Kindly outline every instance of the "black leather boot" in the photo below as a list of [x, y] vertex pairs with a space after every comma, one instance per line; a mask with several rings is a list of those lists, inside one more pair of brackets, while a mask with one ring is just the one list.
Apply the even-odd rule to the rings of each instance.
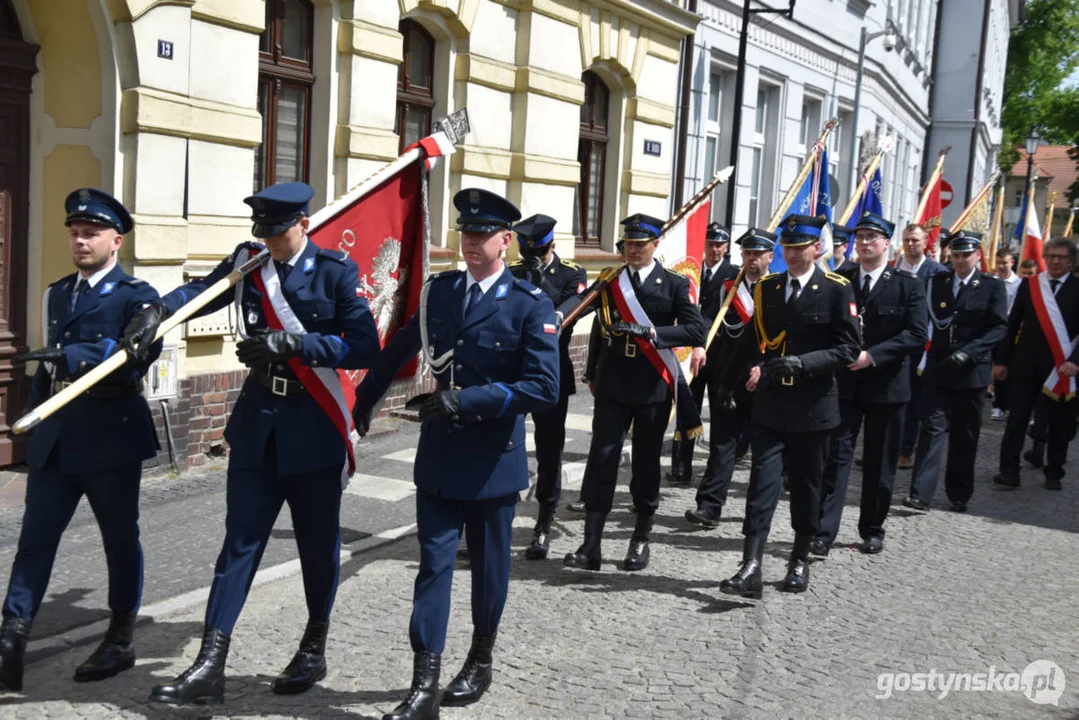
[[574, 568], [599, 571], [601, 567], [601, 537], [606, 517], [606, 513], [598, 511], [588, 511], [585, 518], [584, 541], [575, 553], [568, 554], [564, 559], [564, 565]]
[[102, 642], [87, 660], [76, 669], [74, 676], [75, 682], [87, 682], [104, 680], [134, 666], [136, 657], [133, 647], [133, 634], [137, 617], [137, 613], [113, 613], [109, 626]]
[[153, 687], [150, 697], [151, 701], [173, 704], [214, 705], [224, 703], [225, 677], [224, 671], [231, 637], [219, 630], [206, 627], [204, 633], [201, 648], [193, 665], [183, 672], [173, 683]]
[[326, 676], [325, 648], [329, 625], [329, 622], [318, 622], [309, 620], [298, 650], [288, 665], [273, 682], [272, 689], [276, 694], [295, 694], [304, 692]]
[[550, 529], [554, 516], [554, 510], [543, 506], [540, 510], [534, 530], [533, 537], [525, 552], [526, 560], [542, 560], [547, 558], [549, 550], [550, 534]]
[[5, 616], [0, 627], [0, 691], [22, 691], [23, 687], [24, 661], [25, 652], [33, 622], [17, 618]]
[[382, 720], [437, 720], [440, 715], [440, 692], [439, 688], [441, 655], [428, 652], [416, 652], [414, 658], [414, 668], [413, 677], [408, 696], [390, 713], [384, 715]]
[[794, 547], [789, 562], [787, 574], [780, 589], [785, 592], [799, 593], [803, 592], [808, 588], [809, 578], [809, 551], [813, 538], [808, 535], [796, 535], [794, 543]]
[[649, 563], [650, 556], [649, 537], [653, 527], [653, 517], [639, 514], [636, 517], [635, 527], [623, 565], [623, 569], [627, 571], [637, 571], [645, 569]]
[[443, 693], [441, 704], [448, 707], [466, 706], [480, 700], [491, 684], [492, 678], [492, 652], [497, 634], [484, 635], [474, 630], [471, 647], [466, 660], [461, 670]]
[[722, 593], [756, 599], [761, 599], [763, 589], [762, 572], [763, 551], [767, 536], [747, 536], [744, 540], [742, 565], [736, 574], [720, 583], [720, 589]]

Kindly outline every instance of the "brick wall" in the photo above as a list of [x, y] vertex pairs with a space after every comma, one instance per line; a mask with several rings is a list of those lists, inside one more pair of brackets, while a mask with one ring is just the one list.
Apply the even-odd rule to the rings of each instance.
[[[147, 470], [169, 468], [170, 462], [164, 417], [167, 409], [177, 467], [182, 471], [202, 465], [214, 458], [227, 455], [227, 446], [222, 436], [232, 406], [238, 397], [248, 372], [241, 370], [227, 372], [196, 375], [180, 381], [178, 397], [168, 399], [164, 404], [158, 400], [150, 400], [150, 406], [162, 448], [156, 458], [144, 463]], [[418, 392], [431, 392], [435, 386], [433, 378], [428, 375], [418, 390], [413, 380], [397, 380], [391, 386], [383, 403], [381, 414], [401, 408], [408, 399]], [[578, 382], [582, 375], [587, 351], [587, 336], [582, 335], [572, 338], [570, 349]]]

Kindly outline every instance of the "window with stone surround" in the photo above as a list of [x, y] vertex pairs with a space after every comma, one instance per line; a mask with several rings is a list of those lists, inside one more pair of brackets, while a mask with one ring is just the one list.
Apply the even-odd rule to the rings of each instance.
[[406, 19], [400, 22], [399, 31], [403, 37], [403, 60], [399, 67], [397, 85], [397, 99], [394, 131], [399, 135], [399, 152], [429, 134], [435, 102], [433, 91], [434, 73], [435, 42], [432, 36], [415, 21]]
[[573, 226], [577, 247], [600, 248], [601, 224], [603, 213], [606, 155], [609, 138], [608, 125], [610, 93], [602, 78], [590, 71], [585, 71], [581, 77], [585, 87], [585, 99], [580, 112], [578, 159], [580, 166], [580, 181], [575, 191], [575, 212]]
[[263, 119], [262, 145], [255, 151], [254, 186], [256, 191], [275, 183], [308, 180], [309, 164], [311, 99], [315, 79], [312, 66], [313, 48], [313, 5], [307, 0], [267, 0], [265, 10], [265, 29], [260, 38], [259, 57], [258, 107]]

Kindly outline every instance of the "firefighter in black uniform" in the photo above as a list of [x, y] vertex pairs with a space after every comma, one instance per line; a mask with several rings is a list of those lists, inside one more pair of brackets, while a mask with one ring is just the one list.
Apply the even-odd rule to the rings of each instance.
[[851, 241], [855, 231], [854, 228], [837, 225], [833, 225], [831, 229], [833, 237], [833, 252], [832, 263], [836, 273], [840, 273], [858, 268], [859, 264], [849, 257], [849, 252], [851, 245]]
[[[724, 283], [737, 277], [740, 268], [730, 262], [727, 252], [730, 241], [729, 231], [718, 223], [714, 222], [707, 227], [698, 298], [698, 304], [705, 319], [706, 329], [711, 326], [722, 302], [722, 288]], [[692, 464], [695, 440], [684, 436], [683, 429], [679, 426], [672, 444], [672, 466], [667, 478], [670, 483], [690, 483], [693, 477]], [[709, 378], [697, 373], [689, 386], [698, 414], [701, 410], [704, 398], [709, 389]]]
[[667, 269], [653, 259], [664, 221], [638, 213], [623, 221], [627, 265], [605, 288], [595, 303], [601, 307], [599, 320], [608, 346], [599, 354], [593, 386], [595, 400], [592, 438], [582, 491], [587, 507], [584, 543], [563, 561], [570, 567], [598, 570], [601, 564], [600, 539], [606, 518], [612, 507], [622, 448], [632, 421], [634, 428], [632, 462], [634, 483], [631, 487], [637, 519], [623, 568], [630, 571], [645, 569], [649, 561], [649, 537], [659, 500], [661, 451], [678, 377], [678, 364], [672, 348], [702, 345], [706, 331], [700, 312], [689, 296], [689, 281], [683, 276]]
[[718, 526], [735, 467], [738, 442], [749, 422], [752, 408], [752, 394], [745, 387], [749, 371], [749, 362], [736, 366], [731, 361], [739, 339], [745, 332], [752, 333], [753, 289], [765, 274], [772, 260], [776, 235], [751, 227], [738, 241], [745, 270], [741, 284], [736, 288], [733, 279], [722, 282], [713, 311], [713, 318], [728, 293], [736, 293], [707, 352], [702, 348], [694, 348], [691, 363], [700, 363], [697, 377], [705, 379], [709, 384], [710, 428], [708, 461], [696, 495], [696, 507], [686, 511], [685, 518], [693, 524], [712, 529]]
[[761, 567], [764, 547], [781, 490], [784, 451], [789, 464], [791, 524], [795, 532], [795, 543], [782, 589], [788, 592], [802, 592], [808, 588], [810, 546], [819, 529], [821, 484], [832, 432], [840, 423], [835, 374], [859, 358], [858, 312], [849, 280], [815, 266], [821, 232], [827, 221], [822, 217], [791, 215], [784, 220], [780, 238], [788, 271], [763, 277], [754, 290], [753, 332], [744, 332], [735, 351], [735, 365], [754, 357], [746, 388], [755, 394], [752, 413], [752, 471], [743, 527], [744, 541], [742, 566], [734, 576], [721, 582], [721, 592], [759, 598], [762, 590]]
[[930, 344], [924, 358], [921, 422], [910, 491], [903, 504], [918, 510], [928, 510], [936, 488], [942, 462], [946, 454], [945, 487], [952, 512], [965, 512], [974, 490], [974, 466], [982, 419], [982, 409], [990, 379], [993, 350], [1006, 335], [1008, 319], [1006, 289], [1001, 279], [978, 270], [981, 254], [981, 234], [962, 230], [949, 237], [951, 268], [933, 276], [928, 289]]
[[[545, 559], [548, 553], [550, 529], [561, 494], [562, 456], [565, 443], [565, 427], [569, 398], [576, 390], [572, 361], [569, 354], [569, 344], [572, 338], [572, 327], [563, 327], [559, 339], [560, 375], [560, 390], [558, 403], [551, 408], [532, 413], [535, 430], [535, 453], [537, 461], [536, 498], [540, 507], [532, 540], [524, 553], [529, 560]], [[515, 227], [521, 259], [509, 266], [512, 274], [542, 289], [556, 307], [584, 291], [587, 285], [586, 272], [580, 265], [560, 258], [555, 252], [554, 231], [556, 219], [538, 213], [518, 223]]]
[[865, 213], [856, 226], [859, 263], [851, 269], [838, 271], [853, 285], [861, 324], [861, 351], [856, 361], [838, 374], [841, 425], [832, 438], [830, 457], [824, 473], [820, 528], [811, 550], [816, 555], [827, 555], [839, 529], [856, 441], [865, 422], [862, 490], [858, 530], [864, 542], [861, 550], [872, 555], [883, 550], [884, 522], [889, 511], [900, 449], [905, 408], [911, 397], [910, 372], [911, 356], [920, 357], [926, 338], [927, 315], [925, 295], [921, 280], [911, 273], [891, 268], [886, 261], [894, 225], [875, 213]]

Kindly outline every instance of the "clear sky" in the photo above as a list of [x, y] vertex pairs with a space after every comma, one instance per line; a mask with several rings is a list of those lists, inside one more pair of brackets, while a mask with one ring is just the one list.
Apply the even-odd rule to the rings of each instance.
[[1072, 87], [1079, 86], [1079, 68], [1077, 68], [1063, 83], [1065, 87]]

